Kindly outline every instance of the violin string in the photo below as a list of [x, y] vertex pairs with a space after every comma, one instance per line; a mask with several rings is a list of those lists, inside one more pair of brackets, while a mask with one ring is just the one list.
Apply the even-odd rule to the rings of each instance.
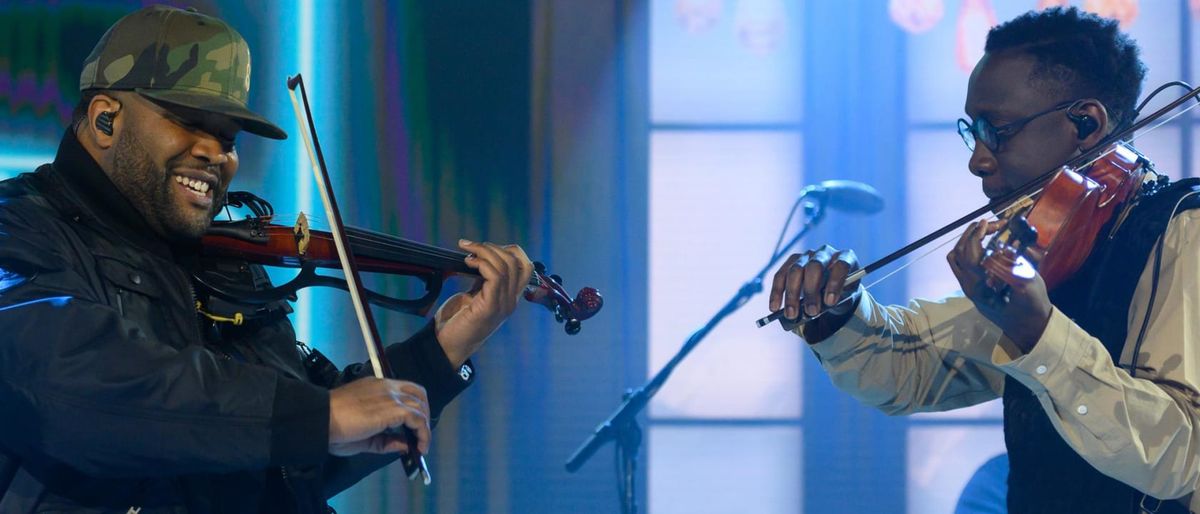
[[[894, 275], [914, 265], [940, 249], [959, 239], [969, 230], [965, 228], [959, 232], [945, 235], [942, 241], [923, 253], [901, 264], [897, 265], [895, 269], [887, 273], [869, 284], [863, 286], [864, 290], [869, 290], [878, 284], [888, 279]], [[1009, 211], [1017, 208], [1021, 205], [1023, 201], [1031, 198], [1041, 192], [1045, 188], [1040, 188], [1015, 200], [1001, 210], [999, 213], [995, 213], [988, 222], [999, 220], [1001, 216]]]
[[942, 248], [951, 243], [961, 236], [965, 231], [965, 229], [962, 233], [954, 234], [954, 237], [948, 237], [942, 242], [934, 246], [924, 253], [906, 262], [899, 265], [893, 270], [871, 283], [862, 287], [866, 290], [869, 290], [878, 284], [913, 265], [917, 262], [925, 258], [934, 252]]
[[[416, 254], [438, 260], [455, 270], [475, 275], [480, 275], [478, 271], [466, 266], [463, 261], [468, 254], [464, 252], [446, 249], [416, 242], [395, 236], [365, 229], [348, 228], [347, 232], [352, 241], [356, 241], [366, 247], [370, 247], [383, 254], [393, 251], [398, 247], [403, 247]], [[550, 290], [550, 294], [560, 298], [566, 298], [565, 294], [548, 287], [544, 284], [543, 276], [536, 272], [530, 277], [528, 286]]]
[[401, 239], [380, 239], [371, 237], [357, 238], [352, 236], [355, 245], [365, 245], [368, 249], [372, 249], [380, 256], [394, 256], [398, 258], [402, 256], [422, 258], [453, 271], [475, 274], [463, 261], [467, 254], [459, 254], [446, 250], [435, 248]]
[[[1132, 134], [1129, 138], [1130, 143], [1142, 137], [1175, 120], [1200, 105], [1200, 102], [1187, 102], [1185, 107], [1170, 115], [1164, 115], [1162, 119], [1140, 133]], [[1116, 146], [1113, 146], [1090, 161], [1079, 167], [1086, 168], [1116, 150]]]
[[424, 257], [440, 260], [459, 262], [467, 255], [448, 250], [442, 249], [400, 238], [358, 229], [350, 229], [351, 240], [366, 247], [384, 253], [398, 250]]
[[[1152, 125], [1140, 133], [1134, 134], [1128, 139], [1130, 144], [1140, 138], [1175, 120], [1192, 109], [1196, 108], [1200, 103], [1188, 103], [1186, 107], [1182, 109], [1178, 112], [1168, 116]], [[1117, 150], [1117, 146], [1113, 145], [1088, 162], [1078, 167], [1078, 169], [1085, 169], [1095, 163]]]
[[1129, 138], [1131, 142], [1154, 131], [1160, 127], [1175, 120], [1200, 105], [1200, 102], [1188, 102], [1186, 107], [1171, 115], [1167, 116], [1163, 120], [1156, 123], [1139, 134], [1135, 134]]
[[402, 247], [431, 255], [444, 256], [452, 256], [454, 252], [384, 233], [367, 229], [357, 228], [352, 229], [355, 237], [362, 241], [372, 242], [380, 245], [384, 248], [391, 246], [395, 246]]
[[[475, 275], [479, 274], [477, 270], [467, 267], [463, 261], [468, 253], [438, 247], [379, 232], [366, 229], [347, 227], [346, 232], [349, 239], [353, 245], [364, 250], [373, 251], [376, 257], [401, 256], [396, 251], [404, 251], [409, 256], [425, 257], [438, 264], [454, 271]], [[542, 277], [536, 272], [530, 279], [529, 286], [540, 288], [545, 288]], [[552, 294], [559, 298], [563, 295], [551, 288]]]
[[[395, 236], [359, 228], [347, 227], [346, 230], [349, 240], [364, 250], [372, 251], [377, 255], [393, 255], [398, 251], [405, 251], [409, 255], [427, 258], [435, 262], [451, 264], [460, 264], [467, 254], [450, 250], [438, 248]], [[301, 213], [276, 213], [271, 219], [273, 223], [285, 226], [294, 225], [300, 214], [304, 214], [311, 226], [320, 226], [324, 225], [322, 218]]]
[[[439, 260], [448, 260], [461, 261], [467, 254], [438, 248], [382, 233], [358, 228], [347, 227], [347, 233], [350, 239], [366, 248], [382, 253], [398, 249], [407, 250], [418, 255]], [[273, 217], [273, 221], [283, 225], [294, 224], [300, 214], [278, 213]], [[314, 225], [319, 226], [324, 225], [322, 218], [305, 214], [311, 226]]]
[[[432, 261], [455, 270], [477, 275], [477, 271], [465, 266], [463, 260], [470, 254], [458, 250], [446, 249], [367, 229], [346, 227], [346, 232], [349, 240], [360, 248], [375, 252], [376, 255], [396, 255], [397, 250], [405, 252], [410, 256], [426, 257]], [[274, 213], [271, 217], [272, 223], [280, 225], [294, 225], [300, 214], [304, 214], [310, 225], [320, 226], [325, 224], [323, 218], [300, 213]], [[536, 273], [530, 280], [531, 285], [538, 286], [542, 280]]]
[[433, 257], [460, 260], [466, 257], [466, 253], [440, 248], [398, 237], [362, 229], [354, 229], [356, 235], [360, 240], [372, 242], [379, 245], [383, 248], [395, 246]]
[[[350, 237], [351, 241], [366, 248], [374, 249], [381, 255], [386, 255], [400, 247], [404, 247], [410, 252], [422, 256], [429, 257], [452, 270], [478, 276], [480, 272], [466, 266], [463, 261], [468, 253], [441, 248], [365, 229], [348, 228], [347, 233]], [[535, 272], [529, 279], [528, 287], [547, 289], [548, 293], [562, 301], [571, 302], [569, 296], [564, 293], [546, 285], [542, 275]]]

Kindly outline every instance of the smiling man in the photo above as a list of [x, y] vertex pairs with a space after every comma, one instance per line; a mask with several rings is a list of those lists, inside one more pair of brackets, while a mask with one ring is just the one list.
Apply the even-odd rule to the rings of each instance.
[[201, 259], [196, 242], [207, 230], [239, 168], [235, 139], [241, 131], [278, 140], [286, 133], [246, 107], [251, 58], [244, 39], [223, 21], [191, 11], [152, 6], [122, 18], [103, 37], [85, 62], [80, 79], [81, 98], [53, 162], [0, 185], [0, 364], [0, 512], [248, 512], [327, 513], [326, 499], [411, 449], [392, 429], [411, 428], [421, 452], [429, 449], [431, 429], [443, 407], [474, 380], [469, 358], [512, 312], [533, 268], [520, 247], [461, 242], [483, 279], [474, 291], [453, 296], [438, 311], [433, 322], [406, 341], [389, 346], [386, 357], [401, 380], [368, 378], [370, 366], [354, 365], [341, 371], [295, 338], [284, 301], [252, 308], [237, 323], [211, 312], [219, 302], [194, 286], [193, 275], [234, 282], [252, 290], [268, 283], [260, 266]]
[[[1126, 205], [1122, 224], [1108, 224], [1083, 267], [1051, 292], [1036, 272], [1014, 280], [1004, 302], [991, 292], [983, 265], [982, 238], [999, 228], [993, 223], [971, 224], [947, 259], [963, 290], [938, 301], [914, 300], [906, 306], [883, 306], [862, 289], [844, 290], [847, 276], [859, 267], [853, 252], [826, 247], [792, 256], [775, 275], [769, 306], [773, 311], [786, 306], [786, 318], [829, 312], [795, 329], [809, 344], [836, 385], [865, 403], [892, 415], [950, 410], [1002, 398], [1009, 461], [1007, 507], [1013, 513], [1137, 514], [1141, 512], [1181, 513], [1200, 508], [1200, 498], [1191, 497], [1200, 477], [1200, 294], [1200, 213], [1195, 181], [1183, 181], [1161, 189], [1148, 187]], [[966, 167], [990, 198], [1000, 197], [1090, 148], [1132, 121], [1145, 70], [1135, 43], [1119, 31], [1117, 23], [1072, 9], [1052, 9], [1025, 15], [990, 30], [984, 56], [971, 74], [960, 133], [971, 154]]]
[[[117, 90], [99, 90], [90, 94], [86, 107], [94, 117], [112, 117], [114, 129], [123, 131], [119, 139], [102, 131], [98, 137], [85, 137], [80, 142], [89, 153], [105, 160], [100, 162], [112, 182], [139, 212], [153, 231], [167, 238], [196, 239], [206, 231], [214, 215], [223, 205], [224, 195], [238, 167], [238, 160], [233, 141], [241, 127], [232, 118], [154, 101], [136, 92]], [[211, 134], [196, 145], [194, 133]]]

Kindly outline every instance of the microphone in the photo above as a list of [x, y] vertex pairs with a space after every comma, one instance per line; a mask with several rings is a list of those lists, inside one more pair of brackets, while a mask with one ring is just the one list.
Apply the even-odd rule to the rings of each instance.
[[826, 180], [814, 186], [804, 187], [803, 194], [814, 199], [823, 206], [842, 211], [863, 214], [873, 214], [881, 211], [884, 206], [884, 199], [876, 189], [864, 183], [846, 180]]

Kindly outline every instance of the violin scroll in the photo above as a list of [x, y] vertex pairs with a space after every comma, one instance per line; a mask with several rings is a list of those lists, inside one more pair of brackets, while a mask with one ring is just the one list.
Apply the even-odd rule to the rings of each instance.
[[546, 275], [546, 266], [540, 262], [534, 262], [534, 274], [530, 286], [526, 288], [524, 296], [526, 300], [544, 306], [555, 314], [556, 321], [564, 324], [564, 330], [569, 335], [576, 335], [581, 329], [582, 321], [590, 318], [600, 311], [603, 306], [603, 298], [595, 288], [585, 286], [573, 297], [568, 294], [562, 283], [562, 278], [557, 274]]

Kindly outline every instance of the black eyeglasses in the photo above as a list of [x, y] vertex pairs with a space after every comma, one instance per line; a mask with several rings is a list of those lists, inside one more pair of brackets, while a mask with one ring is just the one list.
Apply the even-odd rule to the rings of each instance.
[[1077, 101], [1068, 101], [1056, 105], [1051, 108], [998, 127], [994, 126], [984, 118], [980, 117], [971, 122], [961, 118], [957, 120], [957, 131], [970, 151], [974, 151], [977, 140], [983, 143], [986, 148], [993, 152], [997, 152], [1002, 142], [1013, 136], [1027, 124], [1038, 117], [1068, 108]]

